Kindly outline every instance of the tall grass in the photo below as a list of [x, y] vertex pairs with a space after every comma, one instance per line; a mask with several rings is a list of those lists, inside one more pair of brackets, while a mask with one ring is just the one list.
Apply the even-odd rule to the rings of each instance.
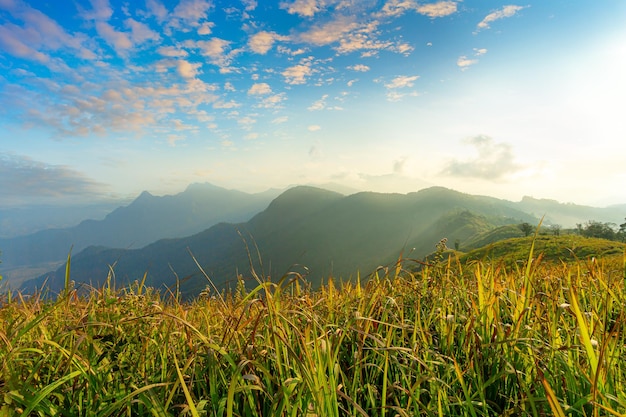
[[176, 294], [162, 294], [144, 286], [144, 280], [129, 288], [95, 287], [82, 296], [70, 285], [56, 300], [15, 294], [0, 301], [0, 416], [90, 416], [173, 415], [206, 416], [546, 416], [618, 416], [626, 414], [626, 360], [624, 264], [585, 259], [574, 265], [544, 265], [531, 255], [527, 264], [512, 271], [499, 264], [479, 262], [461, 263], [451, 258], [440, 265], [425, 265], [418, 271], [410, 260], [401, 260], [395, 265], [377, 270], [367, 281], [337, 282], [331, 279], [319, 290], [312, 291], [300, 275], [290, 273], [277, 282], [261, 280], [250, 290], [241, 283], [230, 293], [207, 292], [192, 302], [182, 303]]

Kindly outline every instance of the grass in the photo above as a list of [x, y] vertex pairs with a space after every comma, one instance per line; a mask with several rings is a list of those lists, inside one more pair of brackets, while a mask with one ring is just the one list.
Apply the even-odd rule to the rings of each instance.
[[139, 283], [119, 290], [108, 285], [81, 293], [72, 287], [68, 274], [66, 291], [56, 299], [7, 293], [0, 302], [0, 416], [174, 416], [499, 416], [622, 416], [626, 414], [625, 255], [617, 262], [581, 258], [577, 263], [544, 263], [526, 247], [526, 264], [507, 267], [503, 262], [448, 260], [446, 264], [425, 266], [415, 273], [411, 259], [376, 271], [365, 283], [328, 280], [322, 288], [312, 291], [299, 274], [288, 274], [276, 283], [257, 278], [255, 287], [247, 290], [242, 281], [233, 292], [219, 294], [208, 290], [192, 302], [182, 302], [177, 293], [159, 293]]

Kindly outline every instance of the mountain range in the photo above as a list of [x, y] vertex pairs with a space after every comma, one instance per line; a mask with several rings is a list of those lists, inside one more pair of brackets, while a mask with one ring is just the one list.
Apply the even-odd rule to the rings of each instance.
[[[419, 259], [433, 252], [438, 241], [445, 236], [449, 246], [473, 248], [481, 237], [503, 225], [516, 225], [523, 222], [538, 224], [539, 218], [545, 216], [544, 223], [599, 221], [619, 221], [626, 214], [622, 207], [596, 208], [525, 197], [520, 203], [490, 197], [470, 195], [440, 187], [433, 187], [409, 194], [390, 194], [363, 192], [348, 195], [310, 186], [295, 186], [272, 199], [272, 192], [253, 195], [226, 190], [207, 184], [191, 186], [178, 196], [155, 197], [143, 192], [131, 205], [114, 211], [101, 222], [83, 222], [78, 227], [86, 238], [91, 236], [91, 246], [81, 240], [83, 250], [78, 250], [76, 241], [65, 240], [67, 247], [57, 253], [57, 269], [27, 281], [22, 288], [28, 292], [45, 284], [53, 291], [62, 289], [66, 270], [62, 263], [72, 242], [74, 247], [71, 263], [71, 279], [99, 287], [109, 278], [122, 286], [146, 276], [146, 284], [159, 288], [179, 286], [186, 296], [195, 296], [209, 284], [221, 289], [232, 284], [238, 276], [250, 280], [253, 270], [262, 276], [277, 278], [292, 270], [305, 274], [313, 286], [333, 276], [348, 280], [358, 274], [367, 275], [381, 265], [392, 263], [401, 255]], [[214, 215], [204, 225], [193, 215], [208, 212]], [[509, 237], [521, 232], [515, 227], [509, 227]], [[66, 239], [69, 230], [56, 230]], [[212, 198], [199, 198], [206, 191]], [[47, 245], [61, 246], [48, 240]]]
[[[271, 202], [267, 208], [245, 223], [220, 223], [202, 232], [185, 238], [161, 240], [140, 249], [109, 249], [102, 247], [91, 247], [73, 257], [71, 264], [72, 278], [98, 286], [105, 282], [110, 273], [118, 286], [146, 277], [146, 285], [158, 287], [179, 285], [184, 294], [193, 296], [209, 285], [206, 274], [218, 289], [233, 283], [238, 275], [249, 280], [253, 268], [259, 275], [278, 278], [292, 270], [305, 274], [313, 286], [332, 276], [348, 279], [359, 273], [366, 275], [379, 266], [393, 262], [402, 253], [411, 257], [422, 257], [433, 251], [437, 242], [443, 237], [461, 242], [476, 234], [504, 224], [539, 221], [502, 200], [465, 194], [439, 187], [431, 188], [408, 194], [357, 193], [348, 196], [318, 188], [303, 186], [287, 190]], [[45, 283], [53, 290], [59, 290], [64, 283], [65, 267], [29, 282], [24, 289], [30, 290]]]
[[281, 191], [271, 190], [263, 193], [251, 194], [233, 190], [229, 190], [206, 183], [189, 185], [186, 190], [175, 195], [155, 196], [143, 191], [131, 204], [117, 208], [100, 220], [86, 220], [73, 227], [48, 229], [17, 237], [0, 239], [0, 250], [2, 254], [1, 274], [13, 284], [21, 279], [35, 276], [50, 270], [49, 266], [65, 261], [69, 252], [77, 253], [91, 245], [105, 246], [115, 248], [140, 248], [159, 239], [183, 237], [196, 233], [222, 221], [239, 222], [246, 220], [265, 208]]

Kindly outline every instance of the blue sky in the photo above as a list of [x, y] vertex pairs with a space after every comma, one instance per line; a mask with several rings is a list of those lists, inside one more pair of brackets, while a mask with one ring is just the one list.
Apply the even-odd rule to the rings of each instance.
[[592, 205], [626, 203], [626, 124], [624, 117], [626, 90], [626, 2], [619, 0], [593, 1], [546, 1], [290, 0], [277, 1], [235, 0], [126, 1], [108, 0], [42, 1], [0, 0], [0, 187], [3, 206], [54, 202], [62, 204], [135, 196], [145, 189], [157, 195], [181, 192], [189, 183], [202, 182], [253, 192], [299, 184], [335, 183], [360, 190], [408, 192], [435, 185], [517, 201], [524, 195]]

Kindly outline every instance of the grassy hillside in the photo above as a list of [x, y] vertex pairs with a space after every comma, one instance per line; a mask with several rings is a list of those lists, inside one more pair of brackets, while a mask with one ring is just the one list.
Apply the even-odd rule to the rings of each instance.
[[[618, 263], [580, 261], [569, 266], [556, 266], [503, 269], [497, 256], [528, 257], [532, 247], [528, 239], [511, 239], [473, 254], [489, 262], [463, 262], [452, 267], [427, 267], [415, 273], [410, 263], [393, 264], [368, 281], [339, 284], [331, 282], [314, 292], [296, 274], [274, 282], [259, 276], [256, 286], [248, 290], [242, 285], [230, 293], [205, 292], [191, 302], [182, 302], [178, 292], [161, 294], [138, 283], [118, 290], [108, 284], [81, 295], [69, 286], [56, 300], [5, 294], [0, 299], [0, 415], [197, 416], [534, 416], [618, 416], [626, 414], [626, 320], [623, 309], [626, 302], [624, 254]], [[574, 239], [567, 244], [581, 258], [607, 251], [608, 243]], [[537, 252], [561, 256], [563, 239], [537, 241]]]
[[[626, 244], [609, 240], [593, 238], [588, 238], [571, 234], [573, 235], [553, 236], [540, 235], [535, 239], [534, 252], [536, 256], [541, 255], [543, 261], [556, 263], [565, 262], [572, 262], [588, 260], [592, 258], [607, 258], [623, 256], [626, 249]], [[534, 237], [512, 238], [501, 240], [471, 251], [462, 256], [462, 260], [496, 260], [509, 265], [526, 261], [529, 255], [529, 249]]]

